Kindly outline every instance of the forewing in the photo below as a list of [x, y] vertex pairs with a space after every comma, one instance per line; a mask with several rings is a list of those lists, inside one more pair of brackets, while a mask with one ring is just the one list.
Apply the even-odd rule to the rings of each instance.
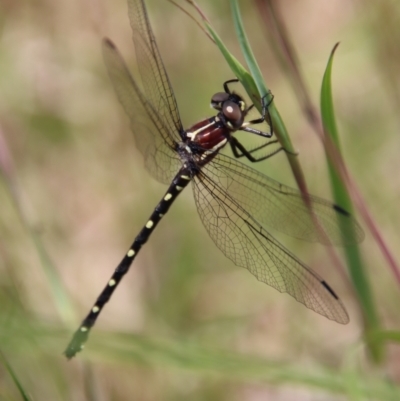
[[228, 156], [218, 154], [211, 163], [204, 166], [203, 170], [210, 179], [222, 185], [229, 196], [263, 226], [268, 226], [293, 237], [313, 242], [319, 242], [325, 244], [348, 245], [363, 241], [364, 235], [363, 231], [354, 218], [341, 208], [326, 200], [309, 194], [309, 199], [314, 215], [317, 219], [319, 226], [323, 228], [323, 232], [317, 228], [309, 209], [305, 204], [300, 191], [282, 184]]
[[146, 98], [140, 90], [136, 82], [131, 75], [123, 59], [115, 46], [108, 38], [103, 41], [103, 54], [106, 66], [111, 80], [120, 102], [124, 108], [130, 119], [131, 127], [137, 147], [144, 157], [145, 165], [148, 171], [159, 181], [163, 183], [169, 184], [181, 166], [181, 163], [174, 149], [176, 145], [172, 138], [169, 125], [168, 127], [163, 118], [153, 106]]
[[195, 200], [201, 219], [209, 234], [220, 250], [238, 266], [246, 268], [259, 280], [275, 288], [279, 291], [287, 293], [309, 308], [331, 320], [344, 324], [350, 321], [343, 305], [330, 287], [314, 272], [305, 265], [286, 249], [255, 221], [231, 195], [222, 189], [221, 183], [208, 176], [210, 169], [205, 173], [201, 172], [192, 181]]
[[155, 110], [162, 119], [172, 140], [179, 142], [181, 138], [180, 134], [183, 130], [175, 97], [159, 52], [149, 21], [145, 5], [143, 0], [128, 0], [128, 13], [131, 26], [133, 33], [133, 39], [144, 90], [144, 94]]

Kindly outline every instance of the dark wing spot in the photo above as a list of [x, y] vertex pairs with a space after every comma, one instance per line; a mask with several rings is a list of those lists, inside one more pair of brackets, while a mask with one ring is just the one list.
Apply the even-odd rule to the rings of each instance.
[[339, 298], [335, 293], [331, 287], [323, 280], [322, 282], [321, 280], [321, 283], [329, 292], [334, 298], [338, 300]]
[[350, 216], [350, 213], [348, 212], [344, 209], [339, 206], [334, 204], [333, 207], [336, 211], [345, 216]]

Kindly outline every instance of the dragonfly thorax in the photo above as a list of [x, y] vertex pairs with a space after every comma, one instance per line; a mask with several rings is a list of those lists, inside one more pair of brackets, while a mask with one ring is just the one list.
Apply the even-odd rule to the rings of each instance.
[[223, 121], [222, 122], [218, 116], [216, 116], [202, 120], [191, 127], [186, 132], [187, 142], [192, 150], [192, 153], [197, 153], [197, 154], [211, 151], [214, 152], [225, 146], [229, 139], [230, 135], [230, 130]]

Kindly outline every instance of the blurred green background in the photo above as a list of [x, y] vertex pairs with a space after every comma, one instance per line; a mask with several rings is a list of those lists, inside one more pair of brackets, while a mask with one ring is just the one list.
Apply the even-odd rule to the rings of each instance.
[[[22, 399], [4, 360], [32, 399], [53, 400], [290, 400], [399, 399], [400, 347], [389, 345], [382, 366], [373, 368], [364, 349], [362, 321], [355, 296], [322, 246], [298, 241], [276, 234], [283, 243], [329, 282], [344, 302], [352, 320], [346, 327], [331, 322], [258, 281], [245, 270], [235, 267], [214, 245], [200, 222], [189, 187], [178, 199], [146, 245], [96, 324], [84, 352], [68, 363], [62, 354], [71, 336], [166, 189], [150, 177], [133, 142], [128, 120], [117, 100], [103, 64], [100, 45], [103, 35], [112, 38], [133, 70], [137, 72], [125, 0], [0, 1], [0, 160], [2, 173], [0, 227], [0, 340], [0, 400]], [[279, 2], [279, 11], [296, 48], [313, 101], [318, 104], [322, 76], [333, 44], [340, 41], [333, 68], [333, 92], [344, 157], [392, 253], [400, 261], [400, 173], [400, 3], [396, 0], [323, 2], [286, 0]], [[211, 114], [209, 100], [232, 75], [217, 49], [187, 16], [167, 1], [148, 0], [150, 18], [186, 127]], [[244, 23], [259, 64], [295, 146], [311, 193], [331, 200], [323, 148], [302, 114], [287, 78], [275, 56], [254, 2], [240, 1]], [[368, 231], [361, 249], [368, 268], [378, 313], [386, 330], [400, 326], [398, 286]], [[197, 1], [229, 49], [241, 60], [232, 24], [229, 1]], [[286, 158], [281, 154], [255, 167], [285, 184], [295, 185]]]

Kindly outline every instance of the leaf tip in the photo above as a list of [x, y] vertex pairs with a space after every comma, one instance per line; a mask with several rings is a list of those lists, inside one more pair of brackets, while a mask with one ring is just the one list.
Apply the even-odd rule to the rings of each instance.
[[331, 52], [331, 56], [333, 56], [333, 55], [336, 51], [336, 50], [340, 44], [340, 42], [337, 42], [334, 46]]

